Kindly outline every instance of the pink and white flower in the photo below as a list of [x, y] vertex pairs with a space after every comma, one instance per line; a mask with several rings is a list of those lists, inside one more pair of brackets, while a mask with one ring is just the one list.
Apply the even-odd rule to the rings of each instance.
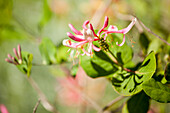
[[[81, 55], [87, 54], [85, 55], [90, 56], [94, 53], [92, 53], [92, 49], [96, 51], [100, 51], [102, 49], [97, 47], [93, 44], [93, 41], [97, 41], [100, 40], [100, 34], [108, 25], [108, 17], [105, 17], [105, 21], [103, 27], [99, 30], [97, 34], [95, 32], [92, 25], [89, 21], [90, 20], [86, 20], [83, 25], [83, 29], [82, 31], [78, 31], [77, 28], [76, 30], [72, 24], [69, 24], [70, 29], [76, 34], [74, 35], [69, 32], [67, 32], [67, 34], [73, 41], [67, 39], [63, 40], [63, 45], [68, 46], [66, 47], [74, 48], [76, 51], [76, 55], [74, 56], [78, 56], [80, 53]], [[73, 51], [75, 50], [72, 50], [70, 56], [73, 57]], [[82, 50], [84, 52], [81, 54], [82, 53], [78, 50]], [[85, 49], [87, 46], [87, 50]], [[87, 26], [88, 24], [88, 28]]]
[[[106, 15], [103, 27], [99, 30], [97, 34], [95, 32], [92, 25], [89, 21], [90, 20], [86, 20], [83, 25], [83, 30], [81, 31], [76, 30], [72, 24], [69, 24], [70, 29], [74, 32], [75, 35], [69, 32], [67, 32], [67, 34], [72, 40], [67, 39], [63, 40], [63, 45], [75, 49], [71, 50], [70, 57], [76, 57], [81, 54], [81, 55], [85, 55], [90, 56], [94, 53], [92, 53], [92, 48], [95, 51], [99, 51], [102, 49], [97, 47], [92, 43], [95, 41], [97, 41], [101, 39], [101, 37], [103, 37], [105, 41], [107, 36], [107, 35], [111, 33], [119, 33], [123, 34], [123, 40], [121, 44], [118, 44], [118, 42], [115, 43], [119, 46], [122, 46], [125, 42], [125, 34], [128, 33], [135, 23], [136, 22], [136, 18], [134, 18], [130, 24], [126, 28], [119, 30], [118, 29], [116, 26], [110, 25], [107, 31], [105, 28], [108, 26], [108, 21], [109, 19]], [[83, 53], [81, 52], [82, 50], [83, 52]], [[87, 26], [88, 24], [88, 28]], [[87, 47], [87, 51], [86, 49]], [[70, 52], [70, 49], [69, 50]]]

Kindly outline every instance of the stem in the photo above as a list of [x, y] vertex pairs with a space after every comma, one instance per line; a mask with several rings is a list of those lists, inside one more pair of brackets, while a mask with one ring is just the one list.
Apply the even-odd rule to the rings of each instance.
[[113, 105], [122, 99], [125, 98], [124, 96], [120, 96], [118, 97], [109, 103], [102, 109], [97, 113], [102, 113], [108, 109]]
[[121, 65], [119, 63], [116, 57], [110, 50], [109, 48], [108, 51], [110, 54], [108, 55], [112, 58], [113, 62], [119, 66], [121, 66], [122, 69], [128, 72], [132, 73], [136, 73], [136, 72], [129, 69], [125, 68]]
[[49, 111], [55, 113], [59, 113], [53, 105], [49, 103], [49, 102], [44, 94], [40, 89], [37, 84], [32, 78], [33, 77], [26, 77], [29, 82], [35, 90], [39, 96], [40, 99], [44, 108]]
[[117, 59], [115, 55], [109, 50], [111, 49], [108, 49], [108, 51], [110, 54], [109, 55], [112, 59], [114, 63], [119, 64]]
[[33, 113], [37, 113], [36, 112], [41, 100], [39, 99], [35, 106], [33, 110]]

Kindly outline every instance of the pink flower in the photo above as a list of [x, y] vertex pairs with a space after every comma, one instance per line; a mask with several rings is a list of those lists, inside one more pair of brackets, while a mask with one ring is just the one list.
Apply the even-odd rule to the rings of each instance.
[[6, 105], [0, 104], [0, 109], [1, 113], [9, 113], [6, 107], [4, 106]]
[[[77, 56], [82, 52], [78, 51], [81, 50], [84, 52], [81, 55], [87, 54], [85, 55], [90, 56], [92, 55], [92, 49], [96, 50], [94, 51], [99, 51], [102, 49], [97, 47], [93, 44], [93, 41], [97, 41], [100, 40], [100, 34], [108, 25], [108, 17], [105, 17], [105, 21], [103, 27], [99, 30], [97, 34], [94, 31], [93, 27], [91, 23], [89, 23], [89, 20], [86, 20], [83, 25], [83, 29], [82, 31], [78, 31], [77, 28], [76, 30], [72, 24], [69, 24], [70, 29], [76, 34], [74, 35], [69, 32], [67, 32], [67, 34], [73, 41], [74, 39], [74, 42], [70, 40], [67, 39], [63, 40], [63, 45], [68, 46], [66, 47], [74, 48], [76, 50], [76, 54], [75, 56]], [[74, 56], [73, 54], [74, 52], [73, 53], [74, 49], [69, 56]], [[87, 50], [85, 49], [87, 46]], [[88, 24], [88, 28], [87, 26]]]
[[[76, 30], [72, 24], [69, 24], [70, 29], [74, 32], [75, 35], [74, 35], [69, 32], [67, 32], [67, 34], [72, 40], [72, 41], [68, 39], [63, 40], [63, 45], [67, 46], [68, 47], [73, 48], [75, 49], [71, 50], [70, 57], [74, 58], [73, 57], [75, 56], [76, 58], [79, 54], [83, 55], [86, 54], [87, 56], [91, 56], [92, 54], [92, 49], [96, 51], [100, 51], [102, 49], [97, 47], [92, 43], [95, 41], [97, 41], [103, 38], [106, 40], [107, 35], [111, 33], [119, 33], [123, 34], [123, 42], [120, 44], [119, 45], [117, 41], [116, 43], [118, 46], [122, 46], [125, 42], [125, 34], [130, 31], [131, 27], [132, 28], [136, 21], [136, 18], [134, 18], [127, 28], [126, 28], [119, 30], [118, 29], [116, 26], [110, 25], [108, 29], [109, 30], [105, 30], [105, 29], [108, 25], [108, 20], [109, 20], [107, 16], [106, 15], [103, 27], [99, 30], [97, 34], [94, 31], [93, 27], [91, 23], [89, 23], [89, 20], [85, 21], [82, 27], [83, 27], [83, 30], [81, 31]], [[81, 51], [83, 51], [83, 53], [81, 54]], [[88, 28], [87, 26], [88, 24]], [[87, 51], [86, 49], [87, 47]], [[69, 50], [70, 52], [70, 49]]]

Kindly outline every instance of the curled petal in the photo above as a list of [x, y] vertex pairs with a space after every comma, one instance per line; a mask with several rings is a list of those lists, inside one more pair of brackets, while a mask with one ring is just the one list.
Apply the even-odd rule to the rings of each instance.
[[83, 27], [82, 25], [83, 29], [89, 29], [85, 26], [89, 23], [89, 20], [87, 20], [83, 23]]
[[94, 38], [94, 41], [101, 40], [98, 38]]
[[118, 30], [118, 32], [125, 34], [130, 31], [130, 30], [134, 25], [136, 22], [136, 18], [135, 17], [129, 25], [127, 25], [129, 26], [121, 30]]
[[72, 39], [79, 42], [82, 41], [84, 41], [84, 39], [79, 38], [75, 36], [69, 32], [67, 32], [67, 35]]
[[94, 31], [92, 24], [88, 24], [90, 25], [91, 32], [92, 31], [94, 36], [97, 37], [98, 37]]
[[97, 34], [99, 35], [108, 25], [108, 23], [109, 19], [106, 15], [103, 27], [99, 30]]
[[121, 44], [118, 44], [118, 42], [116, 42], [116, 45], [121, 46], [125, 43], [125, 34], [123, 37], [123, 40]]
[[124, 35], [125, 34], [128, 32], [129, 32], [129, 30], [133, 27], [136, 22], [136, 18], [134, 18], [127, 28], [126, 28], [122, 30]]
[[70, 29], [77, 35], [83, 35], [81, 32], [74, 28], [75, 27], [71, 24], [69, 24]]
[[104, 23], [103, 28], [106, 28], [108, 25], [109, 18], [106, 16], [105, 15], [105, 19]]
[[105, 34], [104, 39], [105, 40], [106, 40], [107, 34]]
[[63, 45], [69, 47], [73, 48], [77, 48], [88, 42], [89, 41], [83, 41], [78, 43], [74, 43], [70, 41], [72, 40], [65, 39], [64, 41], [63, 39]]
[[92, 45], [93, 49], [98, 52], [99, 50], [100, 52], [101, 48], [99, 48], [94, 45]]

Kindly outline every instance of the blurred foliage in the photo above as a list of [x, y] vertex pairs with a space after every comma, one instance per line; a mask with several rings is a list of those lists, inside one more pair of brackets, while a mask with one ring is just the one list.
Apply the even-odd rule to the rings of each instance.
[[[6, 58], [7, 53], [11, 52], [13, 47], [20, 43], [24, 50], [33, 54], [34, 58], [32, 63], [41, 63], [41, 54], [38, 49], [43, 37], [48, 37], [52, 40], [53, 44], [52, 48], [57, 48], [52, 56], [57, 53], [57, 59], [53, 62], [61, 63], [68, 60], [67, 47], [63, 47], [61, 44], [63, 39], [66, 38], [66, 32], [69, 31], [68, 23], [72, 23], [76, 28], [80, 28], [84, 20], [92, 18], [98, 7], [106, 1], [102, 0], [86, 0], [88, 1], [80, 0], [0, 0], [0, 73], [0, 103], [5, 104], [10, 113], [31, 113], [38, 99], [37, 95], [31, 86], [18, 70], [12, 65], [10, 65], [3, 60]], [[130, 0], [116, 0], [104, 15], [107, 15], [111, 20], [110, 24], [114, 24], [123, 27], [129, 23], [116, 17], [115, 10], [121, 13], [136, 15], [147, 26], [154, 32], [170, 42], [170, 12], [170, 1], [168, 0]], [[156, 77], [160, 74], [165, 75], [166, 80], [169, 75], [168, 67], [165, 66], [170, 62], [170, 47], [152, 35], [145, 31], [144, 34], [139, 34], [136, 28], [134, 28], [131, 35], [130, 32], [127, 37], [127, 45], [132, 46], [132, 43], [128, 40], [133, 40], [136, 42], [132, 48], [134, 56], [133, 59], [134, 63], [139, 63], [143, 60], [145, 55], [153, 50], [157, 55], [157, 63], [162, 65], [157, 67], [155, 75]], [[72, 107], [66, 106], [58, 102], [59, 100], [57, 94], [61, 92], [58, 87], [59, 83], [55, 80], [59, 77], [63, 77], [65, 74], [63, 70], [56, 66], [48, 66], [46, 67], [33, 65], [31, 75], [35, 80], [50, 101], [56, 105], [58, 110], [62, 113], [74, 113], [80, 110], [76, 107]], [[118, 96], [114, 91], [110, 84], [106, 83], [105, 93], [99, 102], [104, 106], [114, 98]], [[154, 103], [153, 106], [158, 106], [151, 108], [160, 113], [169, 113], [170, 109], [169, 104]], [[40, 104], [36, 113], [49, 113]], [[142, 94], [138, 94], [131, 98], [127, 103], [134, 105], [133, 101], [137, 101], [135, 96], [139, 96]], [[72, 67], [72, 76], [77, 72], [77, 65]], [[90, 106], [86, 112], [91, 113], [96, 113]], [[122, 63], [129, 62], [127, 61], [133, 57], [130, 56]], [[113, 107], [114, 108], [119, 107], [123, 102]], [[148, 92], [149, 95], [154, 96], [152, 93]], [[48, 53], [48, 45], [46, 48]], [[126, 58], [126, 50], [124, 54]], [[159, 90], [158, 88], [153, 90]], [[155, 100], [159, 100], [156, 97]], [[105, 18], [103, 17], [101, 21]], [[113, 48], [113, 53], [115, 49]]]

